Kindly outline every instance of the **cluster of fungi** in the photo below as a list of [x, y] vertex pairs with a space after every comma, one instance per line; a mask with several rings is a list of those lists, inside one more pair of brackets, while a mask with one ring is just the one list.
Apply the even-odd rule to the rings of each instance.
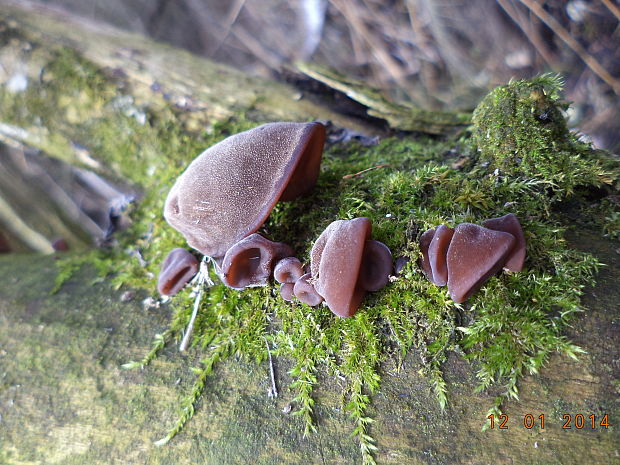
[[[209, 148], [195, 159], [175, 182], [165, 202], [164, 216], [168, 223], [181, 232], [190, 246], [215, 262], [217, 273], [224, 284], [235, 289], [266, 285], [272, 276], [280, 283], [280, 294], [287, 302], [296, 299], [313, 307], [323, 302], [339, 317], [350, 317], [357, 311], [366, 293], [379, 290], [385, 286], [394, 270], [391, 252], [385, 244], [371, 239], [371, 221], [366, 217], [334, 221], [323, 231], [312, 247], [309, 264], [303, 264], [287, 244], [271, 241], [257, 233], [278, 201], [291, 201], [310, 191], [318, 179], [326, 128], [319, 122], [305, 123], [278, 122], [266, 124], [229, 137]], [[455, 302], [462, 302], [503, 266], [513, 271], [521, 270], [525, 254], [525, 244], [519, 223], [514, 214], [484, 222], [484, 227], [466, 223], [451, 229], [443, 225], [422, 235], [422, 268], [431, 281], [439, 285], [447, 285]], [[162, 264], [158, 285], [159, 293], [173, 296], [199, 272], [199, 260], [186, 249], [178, 248], [171, 251]], [[465, 272], [473, 263], [474, 273]]]
[[422, 234], [420, 241], [422, 256], [420, 263], [423, 271], [431, 282], [439, 286], [447, 285], [451, 297], [455, 303], [463, 303], [490, 278], [503, 268], [507, 271], [518, 272], [522, 270], [525, 259], [526, 245], [524, 235], [517, 217], [513, 213], [484, 221], [481, 226], [470, 223], [461, 223], [453, 229], [443, 224]]

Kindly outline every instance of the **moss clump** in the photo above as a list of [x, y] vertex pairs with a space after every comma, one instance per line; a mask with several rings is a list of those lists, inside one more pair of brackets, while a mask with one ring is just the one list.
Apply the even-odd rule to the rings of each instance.
[[557, 75], [547, 75], [531, 80], [521, 80], [497, 88], [484, 98], [473, 113], [474, 138], [480, 153], [480, 160], [489, 164], [491, 168], [514, 177], [534, 179], [547, 183], [551, 191], [558, 194], [555, 198], [560, 200], [570, 194], [578, 186], [596, 186], [613, 182], [606, 170], [589, 145], [578, 140], [577, 136], [569, 131], [563, 111], [569, 106], [561, 100], [560, 91], [563, 82]]
[[[278, 204], [260, 232], [269, 238], [290, 243], [303, 261], [319, 233], [332, 221], [366, 215], [373, 221], [373, 237], [387, 244], [395, 255], [412, 258], [401, 275], [382, 291], [369, 295], [353, 319], [335, 318], [327, 308], [285, 303], [271, 287], [233, 291], [218, 283], [208, 289], [201, 304], [191, 346], [202, 354], [201, 365], [189, 369], [195, 372], [195, 383], [181, 404], [178, 419], [161, 442], [171, 440], [194, 414], [206, 380], [217, 362], [233, 355], [256, 361], [266, 360], [268, 353], [293, 360], [294, 413], [304, 419], [306, 433], [315, 429], [314, 389], [326, 374], [341, 379], [344, 410], [351, 418], [364, 463], [374, 463], [371, 409], [372, 396], [380, 387], [382, 361], [401, 358], [413, 347], [420, 356], [440, 410], [449, 400], [450, 386], [443, 380], [442, 365], [449, 351], [455, 351], [475, 362], [480, 388], [499, 387], [500, 393], [489, 411], [496, 414], [505, 398], [518, 398], [518, 381], [525, 373], [536, 373], [551, 353], [558, 351], [573, 357], [581, 351], [563, 336], [563, 330], [580, 308], [583, 286], [590, 285], [598, 263], [592, 256], [568, 248], [563, 237], [565, 225], [549, 206], [581, 193], [577, 186], [595, 188], [615, 182], [618, 174], [597, 160], [598, 155], [568, 132], [561, 116], [558, 81], [545, 77], [532, 81], [518, 81], [495, 91], [475, 110], [475, 138], [444, 142], [429, 138], [387, 138], [374, 148], [337, 144], [327, 148], [317, 186], [311, 194], [294, 202]], [[147, 117], [141, 122], [116, 101], [125, 84], [114, 81], [75, 55], [61, 51], [48, 67], [49, 78], [31, 86], [24, 95], [10, 95], [0, 90], [0, 102], [15, 110], [12, 121], [26, 126], [44, 125], [68, 140], [77, 141], [121, 176], [146, 190], [132, 213], [133, 227], [118, 236], [118, 247], [60, 261], [60, 280], [66, 279], [80, 262], [93, 261], [120, 286], [135, 286], [156, 293], [155, 279], [161, 261], [171, 248], [185, 245], [183, 238], [165, 223], [161, 214], [166, 194], [178, 174], [203, 149], [230, 134], [262, 123], [241, 117], [213, 125], [209, 131], [191, 132], [184, 127], [182, 113], [163, 104], [154, 112], [147, 106], [133, 105]], [[529, 254], [525, 272], [494, 277], [465, 305], [455, 305], [446, 290], [430, 284], [415, 264], [419, 255], [417, 240], [424, 230], [442, 224], [453, 226], [464, 221], [477, 222], [512, 211], [524, 225]], [[167, 343], [178, 342], [190, 318], [194, 298], [187, 288], [167, 302], [174, 314], [169, 328], [155, 338], [152, 350], [141, 360], [126, 364], [128, 368], [147, 365]], [[98, 102], [96, 114], [75, 110], [85, 119], [75, 122], [68, 111], [57, 111], [57, 104], [66, 109], [86, 102]], [[452, 168], [449, 155], [456, 150], [470, 161], [459, 169]], [[343, 177], [379, 165], [383, 166], [352, 177]], [[551, 115], [550, 125], [541, 117]], [[134, 258], [139, 253], [145, 264]]]

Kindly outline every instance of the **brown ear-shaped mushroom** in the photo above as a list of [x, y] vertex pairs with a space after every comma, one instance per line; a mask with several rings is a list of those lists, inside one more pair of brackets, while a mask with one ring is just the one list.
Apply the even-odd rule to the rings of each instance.
[[453, 300], [458, 303], [464, 302], [490, 278], [502, 268], [506, 257], [512, 249], [516, 241], [515, 237], [508, 233], [493, 230], [469, 223], [462, 223], [456, 227], [447, 252], [448, 289]]
[[274, 279], [278, 282], [283, 284], [286, 283], [290, 283], [294, 284], [304, 273], [303, 267], [299, 259], [295, 257], [287, 257], [277, 262], [277, 263], [274, 269]]
[[292, 283], [282, 283], [280, 287], [280, 294], [283, 299], [289, 302], [291, 302], [294, 298], [294, 284]]
[[356, 312], [366, 292], [358, 283], [359, 270], [361, 266], [365, 242], [370, 238], [371, 230], [371, 221], [367, 218], [363, 217], [350, 220], [338, 220], [330, 224], [317, 240], [311, 251], [311, 272], [315, 281], [315, 289], [324, 299], [331, 311], [341, 317], [350, 317]]
[[317, 292], [315, 288], [310, 282], [311, 275], [308, 273], [302, 276], [295, 282], [294, 287], [294, 295], [302, 302], [310, 306], [315, 306], [319, 304], [324, 300], [322, 296]]
[[287, 256], [291, 256], [293, 252], [289, 246], [283, 243], [272, 242], [259, 234], [254, 233], [236, 243], [227, 251], [221, 264], [220, 273], [222, 281], [231, 288], [242, 289], [246, 287], [261, 286], [266, 284], [272, 272], [275, 261]]
[[370, 290], [377, 290], [385, 285], [393, 268], [391, 254], [385, 245], [379, 242], [370, 240], [371, 230], [371, 221], [367, 218], [363, 217], [350, 220], [339, 220], [331, 223], [316, 241], [311, 251], [311, 272], [315, 282], [314, 286], [318, 294], [322, 296], [332, 312], [341, 317], [349, 317], [355, 314], [366, 292]]
[[428, 248], [428, 260], [432, 271], [432, 275], [434, 283], [439, 286], [445, 286], [448, 280], [448, 272], [446, 260], [449, 245], [454, 233], [454, 230], [444, 225], [440, 225], [436, 229], [433, 237]]
[[420, 249], [422, 256], [418, 262], [427, 278], [434, 284], [436, 284], [433, 278], [432, 268], [431, 267], [428, 253], [430, 245], [436, 231], [435, 229], [429, 229], [422, 234], [419, 240]]
[[211, 257], [221, 257], [234, 244], [257, 230], [264, 222], [277, 202], [281, 200], [291, 200], [308, 191], [313, 187], [318, 176], [325, 137], [325, 127], [319, 123], [299, 123], [280, 122], [268, 124], [231, 136], [206, 150], [194, 160], [177, 180], [168, 195], [163, 214], [172, 226], [183, 234], [190, 246]]
[[518, 219], [514, 214], [511, 213], [501, 217], [486, 220], [481, 224], [486, 228], [511, 234], [515, 237], [516, 241], [514, 246], [508, 255], [505, 263], [502, 267], [507, 271], [518, 272], [522, 271], [524, 265], [526, 254], [526, 243], [522, 228]]
[[364, 248], [362, 262], [359, 277], [359, 285], [367, 291], [371, 292], [376, 291], [384, 287], [388, 284], [390, 275], [394, 268], [391, 251], [386, 245], [381, 242], [374, 240], [366, 240]]
[[161, 269], [158, 280], [158, 291], [163, 295], [174, 295], [180, 291], [198, 272], [199, 262], [190, 252], [182, 248], [174, 248], [167, 256], [162, 263]]

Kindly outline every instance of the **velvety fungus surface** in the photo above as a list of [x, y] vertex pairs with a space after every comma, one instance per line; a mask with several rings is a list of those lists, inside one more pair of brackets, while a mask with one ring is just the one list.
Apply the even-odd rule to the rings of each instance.
[[448, 283], [448, 289], [453, 300], [458, 303], [464, 302], [490, 278], [502, 268], [505, 258], [516, 242], [515, 237], [508, 233], [492, 230], [470, 223], [462, 223], [456, 227], [447, 252]]
[[313, 187], [318, 176], [326, 130], [321, 123], [276, 122], [266, 124], [231, 136], [209, 148], [196, 158], [176, 181], [169, 193], [164, 207], [164, 216], [171, 225], [183, 234], [190, 246], [211, 257], [221, 257], [235, 243], [257, 230], [264, 223], [278, 200], [291, 200], [308, 191]]

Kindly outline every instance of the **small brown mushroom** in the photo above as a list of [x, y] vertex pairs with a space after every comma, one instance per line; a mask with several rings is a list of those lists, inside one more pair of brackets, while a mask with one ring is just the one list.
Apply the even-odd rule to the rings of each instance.
[[462, 223], [456, 227], [447, 252], [448, 289], [453, 300], [458, 303], [464, 302], [490, 278], [502, 268], [506, 257], [512, 249], [516, 241], [515, 237], [508, 233], [489, 229], [470, 223]]
[[444, 225], [440, 225], [436, 229], [431, 242], [428, 248], [428, 259], [432, 272], [433, 282], [439, 286], [445, 286], [448, 280], [448, 273], [446, 260], [448, 248], [454, 234], [454, 230]]
[[371, 221], [363, 217], [350, 220], [339, 220], [331, 223], [315, 242], [311, 252], [311, 273], [315, 281], [315, 289], [325, 300], [332, 312], [341, 317], [349, 317], [355, 314], [366, 292], [370, 290], [376, 290], [386, 284], [392, 269], [391, 254], [385, 245], [379, 242], [370, 240], [371, 230]]
[[503, 266], [504, 269], [512, 272], [518, 272], [522, 271], [524, 265], [526, 254], [526, 244], [524, 234], [518, 218], [511, 213], [501, 217], [486, 220], [481, 224], [485, 227], [496, 231], [500, 231], [512, 234], [516, 240], [515, 245], [508, 255], [505, 263]]
[[308, 123], [277, 122], [268, 124], [231, 136], [208, 149], [195, 159], [178, 179], [170, 191], [165, 204], [164, 215], [167, 221], [185, 237], [189, 245], [204, 254], [215, 258], [223, 256], [229, 248], [242, 239], [258, 230], [279, 200], [292, 200], [310, 190], [314, 185], [318, 176], [325, 136], [325, 127], [318, 122]]
[[65, 239], [63, 238], [57, 238], [53, 240], [51, 244], [53, 249], [56, 251], [67, 251], [69, 250], [69, 246]]
[[280, 286], [280, 294], [283, 299], [289, 302], [293, 301], [294, 297], [294, 284], [292, 283], [282, 283]]
[[274, 269], [274, 279], [280, 283], [295, 283], [304, 273], [303, 267], [299, 259], [295, 257], [287, 257], [279, 260]]
[[162, 263], [161, 269], [158, 280], [158, 291], [163, 295], [171, 296], [177, 293], [197, 274], [199, 266], [199, 261], [188, 250], [181, 248], [175, 248], [168, 254]]
[[420, 249], [422, 256], [418, 262], [427, 278], [434, 284], [436, 284], [434, 280], [429, 258], [428, 251], [436, 230], [434, 229], [429, 229], [422, 234], [419, 240]]
[[227, 286], [237, 289], [265, 285], [271, 275], [275, 262], [284, 257], [290, 256], [294, 253], [289, 246], [283, 243], [273, 242], [256, 233], [254, 233], [236, 243], [227, 251], [221, 264], [220, 277]]
[[315, 288], [310, 281], [311, 275], [308, 273], [302, 276], [295, 282], [294, 287], [294, 295], [302, 302], [310, 306], [315, 306], [320, 304], [324, 300], [322, 296], [317, 292]]

